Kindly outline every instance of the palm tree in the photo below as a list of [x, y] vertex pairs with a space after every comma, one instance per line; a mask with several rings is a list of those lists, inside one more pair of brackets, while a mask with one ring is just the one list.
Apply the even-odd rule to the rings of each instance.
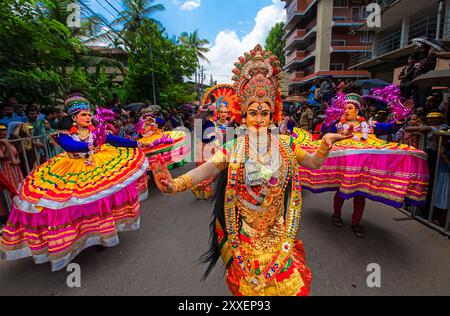
[[197, 57], [197, 61], [203, 60], [209, 62], [205, 55], [207, 53], [211, 50], [210, 49], [206, 47], [203, 46], [208, 45], [209, 45], [209, 41], [206, 39], [200, 39], [199, 35], [198, 34], [198, 30], [197, 30], [193, 33], [188, 34], [187, 32], [183, 32], [180, 37], [180, 40], [182, 44], [183, 45], [189, 49], [193, 49], [195, 52]]
[[[96, 67], [97, 68], [102, 66], [115, 67], [124, 75], [126, 71], [122, 64], [116, 60], [99, 56], [89, 48], [89, 45], [98, 42], [108, 42], [112, 43], [120, 36], [111, 31], [104, 31], [104, 22], [106, 19], [99, 14], [90, 14], [83, 5], [81, 7], [81, 12], [83, 16], [81, 20], [81, 27], [79, 28], [71, 29], [71, 36], [78, 38], [83, 45], [74, 53], [76, 65], [87, 68], [92, 67]], [[66, 10], [68, 6], [74, 0], [49, 0], [39, 5], [38, 9], [43, 15], [52, 20], [55, 20], [65, 25], [70, 12]], [[63, 73], [66, 73], [67, 68], [62, 68]], [[90, 2], [86, 0], [82, 2], [86, 4]]]
[[159, 27], [162, 27], [162, 24], [157, 20], [149, 17], [155, 13], [160, 12], [165, 10], [164, 5], [160, 4], [153, 4], [156, 0], [123, 0], [123, 4], [122, 7], [126, 9], [119, 14], [122, 15], [112, 22], [112, 24], [123, 24], [125, 32], [133, 32], [139, 29], [140, 26], [145, 22], [143, 18]]

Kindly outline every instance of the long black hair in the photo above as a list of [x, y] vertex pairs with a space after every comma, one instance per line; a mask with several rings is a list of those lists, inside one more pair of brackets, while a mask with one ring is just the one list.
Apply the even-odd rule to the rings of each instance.
[[70, 115], [63, 118], [58, 122], [57, 129], [59, 130], [63, 130], [67, 131], [70, 130], [73, 125], [74, 122], [71, 116]]
[[214, 206], [211, 223], [210, 224], [210, 246], [209, 250], [200, 257], [198, 261], [203, 264], [208, 264], [207, 268], [205, 272], [202, 277], [203, 282], [207, 278], [212, 270], [215, 266], [221, 255], [218, 240], [218, 235], [216, 229], [216, 220], [218, 220], [225, 234], [224, 238], [227, 238], [225, 223], [224, 202], [228, 178], [228, 168], [224, 169], [217, 178], [216, 189], [212, 202]]

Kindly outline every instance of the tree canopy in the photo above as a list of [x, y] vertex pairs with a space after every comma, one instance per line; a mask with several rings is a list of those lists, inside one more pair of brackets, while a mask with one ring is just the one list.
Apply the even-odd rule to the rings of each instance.
[[285, 34], [284, 26], [284, 22], [280, 22], [282, 23], [277, 23], [271, 30], [266, 40], [266, 45], [265, 49], [272, 52], [273, 54], [277, 56], [280, 61], [282, 66], [286, 65], [285, 64], [285, 57], [284, 52], [285, 42], [283, 38]]

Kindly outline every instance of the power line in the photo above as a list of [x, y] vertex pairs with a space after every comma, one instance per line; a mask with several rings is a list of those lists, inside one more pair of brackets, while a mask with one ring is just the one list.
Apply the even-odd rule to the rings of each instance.
[[95, 0], [100, 6], [114, 18], [116, 17], [104, 6], [103, 5], [100, 1], [96, 0]]
[[93, 16], [95, 16], [107, 27], [113, 32], [128, 45], [131, 46], [131, 43], [129, 42], [116, 30], [107, 22], [100, 16], [93, 11], [92, 10], [90, 7], [85, 4], [82, 0], [78, 0], [82, 6], [83, 5]]
[[[109, 1], [110, 0], [105, 0], [109, 6], [111, 6], [121, 17], [125, 17], [121, 14], [122, 13], [118, 11], [115, 6], [112, 5]], [[119, 5], [120, 7], [120, 2]]]

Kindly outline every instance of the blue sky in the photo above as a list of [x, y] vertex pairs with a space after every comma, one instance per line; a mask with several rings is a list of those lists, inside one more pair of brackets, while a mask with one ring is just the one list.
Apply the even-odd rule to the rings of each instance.
[[[183, 8], [193, 8], [190, 10], [182, 9], [183, 5], [189, 0], [162, 0], [155, 2], [165, 5], [166, 11], [155, 14], [153, 17], [161, 22], [169, 34], [179, 36], [183, 31], [192, 32], [198, 29], [201, 37], [208, 39], [211, 43], [220, 31], [227, 29], [236, 30], [240, 36], [249, 33], [254, 25], [254, 19], [258, 11], [262, 8], [271, 4], [273, 0], [203, 0], [199, 1], [191, 0], [194, 3], [199, 3], [198, 7], [188, 5]], [[90, 6], [94, 12], [100, 13], [110, 21], [113, 19], [112, 15], [102, 8], [100, 4], [95, 0], [90, 0]], [[103, 0], [97, 0], [112, 13], [117, 17], [117, 12], [113, 9]], [[123, 0], [108, 0], [113, 5], [120, 11], [119, 3]]]
[[[178, 36], [184, 31], [191, 33], [198, 29], [200, 37], [209, 40], [210, 52], [206, 55], [210, 63], [204, 63], [208, 77], [212, 74], [219, 83], [230, 83], [233, 65], [237, 58], [254, 47], [258, 43], [264, 46], [266, 38], [272, 27], [278, 22], [285, 21], [286, 15], [284, 8], [285, 3], [281, 0], [160, 0], [155, 2], [163, 4], [167, 10], [156, 14], [152, 17], [161, 22], [169, 34]], [[100, 13], [110, 21], [114, 19], [112, 15], [99, 5], [98, 1], [113, 14], [118, 15], [104, 0], [90, 0], [89, 4], [93, 11]], [[123, 0], [107, 0], [121, 12], [119, 5]]]

